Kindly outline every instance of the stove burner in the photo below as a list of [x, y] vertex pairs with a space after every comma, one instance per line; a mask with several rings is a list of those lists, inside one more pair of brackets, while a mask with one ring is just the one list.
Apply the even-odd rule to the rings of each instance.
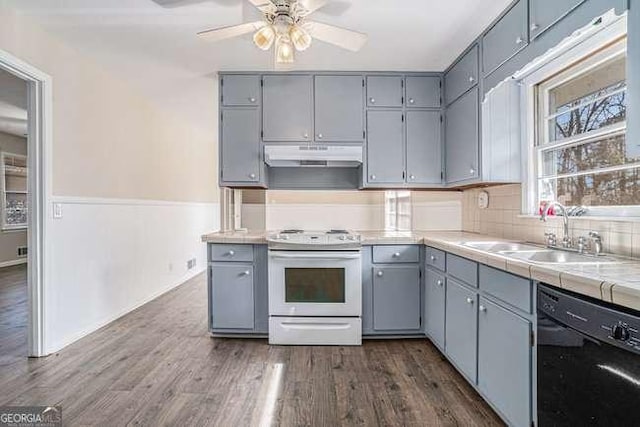
[[349, 234], [349, 232], [347, 230], [333, 229], [328, 231], [327, 230], [326, 234], [331, 234], [329, 235], [336, 234]]
[[305, 231], [298, 229], [288, 229], [280, 232], [280, 234], [301, 234]]

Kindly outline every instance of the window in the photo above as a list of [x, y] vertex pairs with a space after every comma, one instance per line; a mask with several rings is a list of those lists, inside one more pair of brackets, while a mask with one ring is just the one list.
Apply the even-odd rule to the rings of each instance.
[[411, 212], [412, 208], [411, 203], [411, 191], [385, 191], [385, 230], [392, 231], [408, 231], [412, 229], [412, 221]]
[[2, 153], [1, 157], [2, 171], [2, 188], [3, 192], [2, 203], [2, 226], [3, 230], [12, 229], [22, 229], [27, 227], [27, 156], [7, 153]]
[[630, 154], [626, 145], [627, 94], [626, 89], [626, 41], [622, 40], [602, 49], [537, 85], [537, 125], [535, 141], [537, 191], [538, 201], [556, 200], [567, 206], [587, 206], [591, 214], [599, 210], [611, 215], [612, 207], [640, 205], [640, 157]]

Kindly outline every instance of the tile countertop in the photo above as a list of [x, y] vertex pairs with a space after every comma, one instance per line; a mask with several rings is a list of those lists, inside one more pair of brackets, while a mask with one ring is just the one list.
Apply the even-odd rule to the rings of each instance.
[[[493, 267], [582, 294], [640, 311], [640, 260], [619, 257], [621, 262], [602, 264], [562, 264], [534, 263], [516, 259], [496, 253], [492, 253], [462, 245], [463, 242], [474, 241], [509, 242], [513, 241], [481, 234], [465, 232], [427, 231], [397, 232], [377, 231], [361, 231], [363, 245], [394, 244], [425, 244]], [[203, 242], [212, 243], [264, 244], [269, 233], [264, 231], [250, 231], [246, 232], [216, 232], [201, 236]]]

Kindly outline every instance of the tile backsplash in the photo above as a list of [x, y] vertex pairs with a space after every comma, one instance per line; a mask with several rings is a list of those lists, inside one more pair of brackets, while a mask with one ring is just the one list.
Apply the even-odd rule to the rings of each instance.
[[[544, 243], [544, 232], [555, 232], [561, 239], [562, 233], [562, 219], [550, 217], [546, 223], [541, 221], [537, 216], [522, 216], [521, 211], [522, 192], [520, 183], [499, 186], [464, 190], [462, 200], [463, 209], [462, 216], [463, 231], [476, 232], [509, 239], [522, 240], [539, 243]], [[603, 242], [603, 251], [626, 256], [640, 257], [640, 220], [631, 221], [622, 219], [598, 219], [579, 217], [571, 217], [570, 222], [570, 235], [575, 238], [587, 235], [589, 231], [596, 231], [601, 234]], [[489, 205], [487, 209], [480, 209], [477, 202], [480, 191], [485, 191], [489, 193]]]

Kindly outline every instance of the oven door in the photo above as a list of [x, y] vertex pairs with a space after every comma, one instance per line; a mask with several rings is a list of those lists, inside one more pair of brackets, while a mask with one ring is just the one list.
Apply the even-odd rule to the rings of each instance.
[[362, 309], [361, 256], [359, 251], [338, 251], [334, 252], [312, 251], [274, 251], [269, 251], [269, 308], [271, 316], [360, 316]]

